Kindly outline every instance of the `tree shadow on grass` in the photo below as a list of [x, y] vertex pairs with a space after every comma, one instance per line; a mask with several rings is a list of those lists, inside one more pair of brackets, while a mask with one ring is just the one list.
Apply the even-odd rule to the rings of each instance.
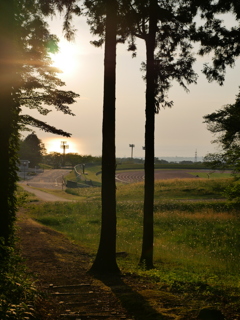
[[124, 308], [125, 308], [129, 315], [133, 316], [135, 320], [169, 320], [173, 318], [161, 314], [153, 308], [145, 298], [138, 292], [133, 290], [130, 286], [126, 284], [120, 276], [105, 276], [99, 275], [95, 277], [101, 281], [107, 286], [108, 286], [115, 295], [119, 300]]

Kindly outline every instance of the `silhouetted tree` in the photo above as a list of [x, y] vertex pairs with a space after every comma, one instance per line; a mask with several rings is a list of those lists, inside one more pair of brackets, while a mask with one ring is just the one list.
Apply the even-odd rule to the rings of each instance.
[[[146, 114], [145, 137], [145, 183], [144, 206], [143, 238], [142, 251], [140, 262], [148, 268], [153, 268], [153, 231], [154, 175], [154, 114], [159, 112], [160, 107], [171, 107], [173, 103], [166, 101], [166, 94], [171, 85], [171, 81], [175, 80], [187, 90], [186, 85], [196, 81], [197, 77], [192, 68], [194, 60], [191, 52], [192, 46], [191, 42], [200, 41], [201, 47], [199, 54], [203, 55], [212, 51], [214, 52], [213, 67], [206, 65], [203, 70], [209, 80], [216, 79], [221, 85], [224, 77], [226, 65], [232, 66], [234, 62], [234, 57], [239, 56], [239, 28], [233, 28], [229, 31], [219, 22], [217, 14], [232, 11], [239, 20], [239, 2], [233, 0], [227, 3], [221, 0], [217, 1], [201, 0], [188, 0], [176, 1], [154, 0], [148, 1], [136, 0], [124, 2], [129, 5], [126, 10], [127, 21], [132, 21], [132, 24], [126, 23], [127, 27], [130, 27], [130, 33], [133, 37], [129, 43], [129, 50], [136, 50], [135, 37], [139, 38], [144, 40], [146, 45], [146, 63], [143, 68], [146, 72]], [[201, 17], [205, 19], [202, 27], [196, 27], [193, 19], [197, 13], [200, 9]]]
[[65, 164], [69, 164], [73, 167], [77, 165], [82, 163], [82, 156], [77, 153], [67, 153], [65, 156]]
[[20, 141], [20, 143], [19, 156], [21, 160], [29, 160], [30, 162], [30, 167], [34, 167], [38, 165], [42, 160], [43, 156], [46, 151], [45, 147], [41, 140], [38, 138], [36, 134], [33, 133], [29, 135], [22, 141]]
[[229, 169], [233, 170], [233, 174], [235, 175], [236, 179], [228, 188], [227, 194], [229, 195], [231, 199], [239, 199], [240, 195], [239, 181], [240, 167], [240, 93], [239, 93], [234, 104], [229, 104], [214, 112], [210, 114], [204, 116], [205, 122], [208, 126], [208, 130], [214, 134], [215, 138], [213, 142], [214, 143], [218, 144], [222, 151], [218, 153], [208, 153], [204, 159], [207, 165], [213, 169], [223, 169], [221, 170]]
[[17, 36], [14, 13], [14, 0], [6, 0], [0, 2], [0, 80], [0, 130], [2, 154], [1, 156], [0, 185], [0, 204], [1, 208], [0, 213], [0, 257], [1, 259], [4, 255], [3, 245], [11, 245], [13, 238], [13, 225], [15, 217], [16, 204], [15, 191], [16, 190], [15, 183], [17, 179], [16, 168], [18, 142], [18, 129], [19, 107], [13, 98], [17, 96], [17, 92], [12, 93], [12, 88], [19, 86], [20, 80], [16, 70], [19, 70], [17, 63], [19, 57], [18, 54], [19, 52], [18, 43], [9, 40], [13, 39]]
[[[119, 273], [120, 271], [117, 265], [116, 258], [116, 196], [115, 173], [116, 162], [115, 149], [115, 108], [116, 74], [116, 56], [117, 34], [117, 0], [108, 0], [104, 1], [84, 1], [89, 10], [89, 17], [91, 21], [98, 19], [103, 19], [103, 29], [99, 34], [104, 35], [105, 44], [104, 59], [104, 90], [103, 113], [102, 138], [102, 187], [101, 191], [102, 207], [102, 219], [100, 241], [96, 257], [90, 270], [93, 273]], [[99, 25], [95, 25], [92, 29], [94, 33], [94, 27], [98, 29]], [[102, 10], [103, 18], [98, 12]]]
[[78, 95], [70, 91], [65, 92], [57, 88], [65, 85], [62, 81], [58, 79], [56, 75], [57, 69], [50, 66], [51, 62], [49, 55], [50, 52], [56, 52], [57, 48], [57, 38], [48, 32], [48, 25], [44, 21], [41, 8], [38, 1], [34, 0], [30, 1], [26, 0], [2, 0], [0, 4], [0, 102], [1, 106], [0, 111], [0, 128], [1, 144], [3, 152], [1, 158], [0, 182], [1, 180], [0, 195], [1, 210], [0, 217], [0, 244], [1, 248], [12, 244], [14, 236], [13, 225], [15, 220], [16, 206], [15, 190], [16, 191], [19, 131], [29, 124], [50, 132], [69, 136], [70, 134], [62, 130], [55, 128], [29, 116], [20, 114], [23, 106], [36, 109], [42, 114], [46, 114], [50, 111], [42, 105], [53, 105], [56, 109], [68, 114], [72, 114], [67, 104], [73, 103]]
[[[236, 59], [240, 56], [240, 30], [239, 26], [240, 14], [240, 4], [238, 0], [232, 0], [226, 1], [220, 0], [209, 6], [206, 1], [198, 3], [202, 11], [202, 16], [206, 21], [203, 25], [196, 29], [193, 39], [201, 43], [199, 54], [203, 56], [210, 53], [212, 54], [212, 64], [205, 64], [203, 70], [209, 82], [216, 81], [221, 85], [224, 83], [227, 67], [234, 67]], [[222, 152], [208, 154], [204, 159], [212, 169], [222, 169], [231, 168], [237, 179], [233, 184], [229, 186], [226, 193], [229, 198], [239, 202], [240, 187], [239, 186], [239, 177], [240, 165], [239, 161], [240, 151], [239, 145], [240, 103], [240, 94], [238, 94], [235, 103], [224, 106], [219, 110], [203, 117], [208, 125], [208, 129], [217, 137], [213, 142], [218, 144], [222, 148]], [[226, 28], [224, 19], [219, 18], [219, 14], [231, 13], [233, 24], [235, 18], [235, 25]]]
[[[192, 34], [192, 39], [195, 41], [199, 41], [201, 45], [198, 53], [202, 56], [212, 54], [212, 64], [208, 63], [204, 64], [203, 72], [206, 76], [209, 82], [216, 81], [221, 85], [223, 84], [225, 77], [227, 67], [234, 67], [236, 59], [240, 54], [240, 31], [239, 27], [240, 13], [240, 4], [238, 0], [231, 0], [227, 1], [221, 0], [215, 1], [203, 0], [205, 1], [197, 0], [192, 0], [192, 6], [196, 6], [199, 10], [204, 23], [199, 26], [196, 25]], [[233, 24], [235, 19], [235, 26], [227, 27], [223, 17], [225, 13], [232, 14], [232, 22]], [[219, 14], [223, 15], [219, 16]]]
[[62, 161], [62, 154], [57, 152], [50, 152], [50, 153], [45, 155], [44, 158], [44, 163], [48, 165], [53, 166], [54, 169], [57, 169], [61, 167]]
[[160, 1], [156, 0], [146, 1], [136, 0], [130, 2], [130, 7], [126, 14], [128, 21], [132, 21], [129, 32], [132, 36], [129, 46], [129, 50], [136, 50], [135, 38], [139, 38], [145, 40], [146, 50], [146, 63], [142, 65], [146, 73], [145, 77], [146, 83], [146, 105], [145, 112], [146, 116], [145, 133], [145, 175], [144, 200], [143, 238], [140, 262], [148, 269], [153, 268], [153, 246], [154, 234], [153, 230], [154, 192], [154, 147], [155, 115], [160, 110], [160, 106], [165, 107], [171, 107], [174, 103], [166, 100], [168, 91], [171, 86], [171, 81], [176, 80], [187, 91], [186, 84], [195, 83], [197, 78], [191, 66], [195, 60], [191, 54], [190, 32], [189, 32], [192, 20], [196, 13], [196, 9], [191, 11], [188, 5], [188, 1]]

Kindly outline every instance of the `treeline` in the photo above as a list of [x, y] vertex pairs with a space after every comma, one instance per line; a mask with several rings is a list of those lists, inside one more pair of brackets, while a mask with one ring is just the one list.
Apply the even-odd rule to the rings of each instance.
[[[158, 162], [160, 163], [155, 162], [154, 167], [156, 169], [209, 169], [206, 164], [207, 163], [197, 162], [198, 163], [192, 162], [188, 162], [187, 160], [186, 164], [184, 161], [180, 163], [174, 163], [170, 162], [164, 163]], [[132, 162], [118, 162], [117, 160], [117, 165], [116, 169], [119, 170], [123, 170], [142, 169], [140, 170], [144, 169], [144, 162], [140, 163]]]
[[[22, 160], [27, 160], [30, 162], [29, 166], [32, 167], [38, 166], [47, 168], [45, 167], [49, 166], [50, 168], [57, 169], [63, 167], [69, 166], [73, 167], [79, 164], [88, 164], [92, 163], [101, 165], [102, 159], [100, 156], [85, 155], [81, 155], [77, 153], [67, 153], [65, 154], [57, 152], [53, 152], [47, 153], [44, 143], [38, 138], [36, 134], [30, 133], [24, 140], [20, 140], [19, 159]], [[174, 169], [181, 168], [194, 168], [198, 169], [206, 166], [201, 162], [186, 161], [174, 162], [170, 162], [166, 160], [155, 157], [154, 161], [155, 165], [155, 168], [170, 168]], [[116, 158], [117, 168], [118, 170], [125, 169], [137, 169], [135, 168], [144, 169], [144, 162], [145, 162], [143, 158]]]
[[57, 152], [53, 152], [47, 153], [44, 143], [39, 139], [35, 133], [30, 133], [24, 140], [20, 140], [19, 159], [22, 160], [29, 160], [29, 167], [41, 166], [39, 167], [48, 166], [55, 169], [60, 168], [64, 166], [69, 166], [73, 167], [78, 164], [95, 163], [101, 163], [101, 157], [96, 157], [89, 155], [81, 155], [77, 153], [69, 153], [65, 154]]
[[73, 167], [79, 164], [101, 163], [101, 157], [96, 157], [89, 155], [81, 155], [77, 153], [68, 153], [64, 155], [61, 153], [55, 152], [51, 152], [51, 153], [44, 155], [42, 159], [43, 161], [41, 165], [48, 165], [55, 169], [63, 167], [69, 166]]

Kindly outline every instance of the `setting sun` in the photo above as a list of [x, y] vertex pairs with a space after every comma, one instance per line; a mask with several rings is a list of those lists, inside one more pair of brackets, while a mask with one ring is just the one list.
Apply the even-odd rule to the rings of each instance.
[[65, 146], [67, 146], [65, 150], [66, 153], [80, 153], [79, 150], [78, 145], [72, 139], [67, 140], [63, 138], [56, 138], [54, 139], [46, 139], [44, 142], [44, 144], [47, 150], [47, 154], [48, 153], [54, 152], [63, 153], [63, 146], [62, 148], [63, 141]]
[[51, 64], [61, 70], [64, 74], [70, 74], [74, 72], [79, 64], [78, 49], [76, 45], [65, 40], [61, 40], [59, 43], [59, 52], [51, 55], [51, 56], [53, 63]]

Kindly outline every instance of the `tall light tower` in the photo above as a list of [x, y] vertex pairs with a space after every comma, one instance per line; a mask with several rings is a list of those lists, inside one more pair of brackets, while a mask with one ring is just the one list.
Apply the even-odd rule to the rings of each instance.
[[133, 158], [133, 148], [136, 146], [133, 144], [129, 144], [129, 146], [131, 149], [131, 158]]
[[198, 161], [197, 156], [197, 150], [196, 148], [195, 155], [195, 163], [199, 162]]
[[61, 147], [63, 150], [63, 159], [62, 164], [64, 167], [65, 161], [65, 155], [66, 151], [65, 153], [66, 149], [70, 148], [69, 147], [69, 144], [68, 146], [66, 141], [61, 141], [60, 149]]

